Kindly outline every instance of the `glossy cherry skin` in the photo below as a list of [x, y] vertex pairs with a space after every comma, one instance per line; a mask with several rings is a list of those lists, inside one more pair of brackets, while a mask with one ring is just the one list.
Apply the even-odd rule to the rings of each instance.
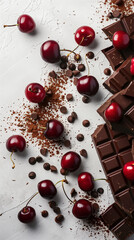
[[91, 174], [87, 172], [81, 172], [83, 173], [79, 174], [78, 179], [78, 184], [81, 190], [86, 191], [91, 191], [94, 187], [94, 183], [93, 178]]
[[28, 15], [24, 14], [25, 15], [21, 15], [18, 19], [17, 22], [19, 30], [24, 33], [30, 33], [34, 31], [36, 26], [36, 25], [32, 17]]
[[134, 74], [134, 58], [132, 58], [131, 62], [130, 71], [133, 76]]
[[78, 169], [81, 163], [81, 157], [76, 152], [70, 151], [71, 152], [66, 152], [68, 153], [64, 154], [61, 160], [61, 167], [64, 169], [72, 172]]
[[30, 223], [35, 218], [36, 214], [36, 213], [34, 209], [35, 208], [29, 207], [31, 206], [27, 206], [22, 209], [21, 210], [18, 214], [18, 218], [20, 222], [25, 223]]
[[86, 219], [91, 217], [92, 213], [92, 208], [91, 204], [88, 200], [84, 199], [79, 199], [81, 200], [76, 201], [73, 207], [72, 212], [75, 217], [79, 219]]
[[14, 135], [8, 138], [6, 144], [6, 149], [7, 147], [8, 151], [13, 152], [17, 152], [17, 151], [21, 152], [24, 151], [24, 150], [26, 146], [26, 142], [24, 138], [22, 136], [18, 135]]
[[80, 77], [77, 82], [77, 89], [80, 94], [88, 96], [92, 96], [96, 94], [98, 92], [99, 86], [98, 82], [95, 77], [86, 75], [81, 77]]
[[26, 87], [25, 92], [25, 94], [27, 98], [30, 102], [37, 103], [39, 103], [43, 101], [46, 95], [46, 93], [42, 85], [41, 85], [37, 83], [31, 83]]
[[134, 181], [134, 161], [129, 161], [131, 162], [126, 163], [123, 168], [123, 173], [125, 177], [129, 180]]
[[127, 48], [129, 44], [130, 40], [129, 36], [126, 32], [122, 31], [118, 31], [114, 33], [113, 38], [113, 44], [115, 48], [119, 50]]
[[51, 63], [55, 63], [59, 61], [61, 57], [60, 54], [60, 49], [59, 45], [56, 41], [52, 40], [47, 40], [49, 41], [44, 42], [41, 47], [41, 55], [44, 61]]
[[83, 26], [79, 28], [78, 28], [75, 33], [75, 40], [77, 44], [83, 46], [87, 46], [92, 43], [95, 37], [95, 33], [93, 29], [91, 27], [87, 26]]
[[105, 114], [106, 119], [111, 122], [117, 122], [121, 120], [122, 116], [122, 111], [121, 107], [116, 103], [114, 102], [110, 104], [110, 106], [106, 109]]
[[64, 126], [63, 125], [60, 121], [53, 119], [51, 120], [50, 120], [47, 122], [46, 129], [44, 132], [45, 137], [48, 139], [52, 140], [59, 139], [63, 133], [64, 129]]
[[55, 186], [51, 180], [44, 180], [38, 183], [38, 190], [41, 196], [45, 198], [51, 199], [52, 198], [57, 194], [57, 190]]

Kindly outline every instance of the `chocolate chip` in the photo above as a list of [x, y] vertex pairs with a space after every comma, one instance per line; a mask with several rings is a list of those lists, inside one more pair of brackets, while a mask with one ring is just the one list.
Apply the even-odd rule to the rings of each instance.
[[80, 155], [86, 158], [87, 158], [87, 151], [84, 149], [83, 148], [80, 152]]
[[111, 70], [109, 68], [105, 68], [107, 69], [104, 69], [104, 74], [108, 76], [111, 74]]
[[30, 172], [28, 175], [30, 179], [34, 179], [36, 177], [36, 173], [34, 172]]
[[37, 156], [36, 158], [36, 162], [42, 162], [43, 160], [44, 159], [40, 156]]
[[97, 198], [98, 196], [98, 192], [96, 190], [92, 190], [91, 192], [91, 196], [94, 198]]
[[66, 62], [68, 62], [68, 57], [66, 55], [62, 55], [64, 56], [61, 56], [61, 61], [65, 63]]
[[82, 134], [78, 134], [77, 137], [78, 142], [79, 141], [83, 141], [84, 139], [84, 135]]
[[53, 210], [56, 214], [60, 214], [61, 212], [60, 208], [58, 207], [54, 207]]
[[73, 82], [76, 87], [78, 80], [78, 79], [79, 78], [74, 78], [74, 81]]
[[74, 189], [76, 188], [72, 188], [71, 193], [70, 191], [71, 197], [75, 197], [77, 194], [76, 190]]
[[75, 54], [74, 56], [74, 60], [78, 62], [79, 61], [81, 60], [81, 56], [79, 54]]
[[76, 69], [76, 65], [72, 63], [70, 64], [69, 65], [69, 69], [73, 71]]
[[31, 118], [34, 120], [37, 120], [39, 117], [37, 113], [35, 112], [31, 114]]
[[68, 102], [69, 101], [72, 101], [73, 99], [73, 95], [71, 94], [67, 94], [66, 98]]
[[71, 70], [67, 70], [66, 72], [66, 76], [70, 78], [73, 76], [73, 72]]
[[52, 94], [53, 94], [51, 89], [48, 89], [46, 92], [47, 96], [52, 96]]
[[66, 170], [62, 168], [61, 167], [60, 172], [62, 175], [67, 175], [67, 170]]
[[89, 127], [90, 123], [89, 120], [83, 120], [82, 124], [83, 124], [84, 127]]
[[102, 188], [98, 188], [97, 191], [98, 193], [103, 194], [104, 193], [104, 189]]
[[78, 70], [81, 72], [85, 70], [85, 65], [83, 64], [79, 64], [78, 66]]
[[75, 119], [73, 116], [68, 116], [68, 118], [67, 119], [69, 123], [74, 123]]
[[121, 14], [118, 10], [114, 10], [116, 11], [113, 11], [113, 16], [114, 18], [118, 18], [122, 15]]
[[112, 19], [113, 17], [113, 16], [112, 12], [109, 12], [107, 16], [108, 18]]
[[82, 100], [84, 103], [89, 103], [90, 102], [90, 98], [86, 96], [84, 96], [83, 95]]
[[48, 152], [49, 151], [45, 148], [41, 148], [43, 149], [40, 149], [40, 153], [44, 156], [47, 156]]
[[70, 148], [71, 146], [71, 144], [69, 140], [65, 140], [63, 143], [65, 147]]
[[44, 163], [43, 168], [46, 170], [50, 170], [50, 164], [48, 163]]
[[76, 120], [77, 118], [78, 117], [76, 112], [72, 112], [71, 114], [72, 118], [73, 116]]
[[53, 172], [57, 173], [57, 168], [53, 165], [51, 165], [50, 168], [51, 172]]
[[62, 69], [66, 69], [67, 67], [67, 63], [65, 62], [61, 62], [60, 65], [61, 70]]
[[56, 207], [57, 203], [56, 202], [52, 200], [53, 201], [49, 201], [49, 203], [48, 203], [50, 207], [50, 208], [54, 209], [52, 208]]
[[116, 0], [115, 4], [119, 6], [123, 4], [123, 0]]
[[90, 53], [89, 51], [86, 55], [89, 59], [93, 59], [94, 57], [94, 53], [90, 51]]
[[74, 76], [76, 76], [80, 74], [80, 71], [78, 70], [74, 70], [73, 73]]
[[68, 113], [67, 112], [67, 108], [64, 106], [63, 105], [60, 109], [60, 112], [64, 114]]
[[55, 71], [51, 71], [49, 74], [49, 76], [53, 78], [57, 78], [57, 75]]
[[97, 203], [93, 203], [92, 205], [93, 213], [98, 213], [99, 211], [99, 205]]
[[48, 211], [47, 210], [43, 210], [41, 213], [42, 217], [47, 217], [48, 215]]
[[64, 216], [60, 214], [55, 217], [55, 221], [56, 223], [60, 223], [64, 220]]
[[32, 165], [34, 165], [36, 163], [36, 159], [34, 157], [30, 157], [29, 159], [29, 163]]

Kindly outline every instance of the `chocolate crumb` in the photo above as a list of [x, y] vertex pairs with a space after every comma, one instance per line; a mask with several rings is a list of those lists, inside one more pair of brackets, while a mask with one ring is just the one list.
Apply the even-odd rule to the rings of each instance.
[[97, 198], [98, 196], [98, 192], [96, 190], [92, 190], [91, 192], [91, 196], [94, 198]]
[[85, 65], [83, 64], [79, 64], [78, 66], [78, 70], [81, 72], [85, 70]]
[[55, 217], [55, 221], [56, 223], [60, 223], [64, 220], [64, 216], [60, 214]]
[[56, 214], [60, 214], [61, 212], [60, 208], [56, 206], [56, 207], [53, 208], [53, 210]]
[[41, 213], [42, 217], [48, 217], [48, 211], [47, 210], [43, 210]]
[[73, 82], [76, 87], [78, 80], [78, 79], [79, 78], [74, 78], [74, 81]]
[[67, 63], [65, 62], [61, 62], [60, 65], [61, 70], [62, 69], [66, 69], [67, 67]]
[[34, 111], [31, 115], [31, 117], [33, 120], [37, 120], [39, 117], [37, 113], [35, 112]]
[[70, 117], [69, 115], [67, 119], [69, 123], [74, 123], [75, 119], [74, 117], [70, 115]]
[[86, 158], [87, 158], [87, 151], [84, 149], [83, 148], [80, 152], [80, 155]]
[[75, 197], [77, 194], [76, 190], [74, 189], [76, 188], [72, 188], [71, 193], [70, 191], [71, 197]]
[[42, 148], [41, 150], [40, 148], [40, 152], [43, 156], [47, 156], [48, 150], [46, 148]]
[[109, 68], [105, 68], [107, 69], [104, 69], [104, 74], [108, 76], [111, 74], [111, 70]]
[[57, 168], [53, 165], [51, 165], [50, 168], [51, 172], [57, 173]]
[[93, 213], [95, 213], [95, 214], [99, 212], [99, 205], [97, 203], [93, 203], [92, 205]]
[[49, 76], [53, 78], [57, 78], [57, 75], [55, 71], [53, 71], [49, 73]]
[[80, 74], [80, 71], [78, 70], [74, 70], [73, 73], [74, 76], [76, 76]]
[[76, 65], [72, 63], [70, 65], [69, 63], [69, 68], [72, 72], [73, 71], [76, 69]]
[[66, 72], [66, 76], [70, 78], [73, 76], [73, 72], [71, 70], [67, 70]]
[[30, 172], [28, 175], [30, 179], [34, 179], [36, 177], [36, 173], [34, 172]]
[[37, 156], [36, 158], [36, 162], [42, 162], [43, 160], [44, 159], [40, 156]]
[[68, 113], [67, 112], [67, 108], [64, 106], [63, 105], [60, 109], [60, 112], [64, 114]]
[[48, 163], [44, 163], [43, 168], [46, 170], [50, 170], [50, 164]]
[[82, 100], [84, 103], [89, 103], [90, 102], [90, 98], [86, 96], [84, 96], [83, 95]]
[[97, 191], [99, 194], [103, 194], [104, 193], [104, 189], [102, 188], [98, 188]]
[[90, 125], [90, 124], [89, 120], [83, 120], [82, 124], [83, 124], [84, 127], [89, 127]]
[[63, 143], [65, 147], [70, 148], [71, 147], [71, 143], [70, 140], [65, 140]]
[[29, 159], [29, 163], [32, 165], [34, 165], [36, 163], [36, 159], [34, 157], [30, 157]]
[[90, 51], [90, 53], [89, 51], [86, 55], [89, 59], [93, 59], [94, 57], [94, 53]]
[[80, 62], [81, 58], [80, 54], [75, 54], [74, 56], [74, 60], [78, 62], [79, 60]]
[[73, 95], [71, 94], [67, 94], [66, 97], [67, 101], [72, 101], [73, 99]]
[[61, 61], [65, 63], [66, 62], [68, 62], [68, 57], [66, 55], [62, 55], [64, 56], [61, 56]]
[[77, 137], [78, 142], [79, 141], [83, 141], [84, 139], [84, 135], [82, 134], [78, 134]]
[[73, 116], [76, 120], [77, 118], [78, 117], [76, 112], [72, 112], [71, 114], [72, 118]]
[[52, 208], [56, 207], [57, 203], [56, 202], [52, 200], [53, 201], [49, 201], [48, 203], [50, 207], [50, 208], [54, 209]]

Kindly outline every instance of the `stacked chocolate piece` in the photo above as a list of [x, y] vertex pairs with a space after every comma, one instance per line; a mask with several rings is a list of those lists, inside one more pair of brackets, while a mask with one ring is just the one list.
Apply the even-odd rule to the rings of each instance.
[[[125, 240], [134, 233], [134, 182], [127, 180], [123, 174], [123, 167], [126, 163], [134, 160], [132, 150], [132, 145], [134, 141], [134, 77], [130, 72], [131, 59], [133, 58], [134, 54], [134, 13], [129, 16], [124, 17], [119, 21], [112, 24], [102, 29], [110, 40], [112, 40], [113, 34], [117, 31], [123, 31], [127, 32], [130, 38], [130, 44], [128, 48], [124, 50], [120, 51], [116, 49], [112, 46], [101, 51], [105, 54], [115, 72], [105, 81], [103, 85], [114, 95], [109, 98], [97, 111], [104, 119], [106, 123], [98, 126], [92, 136], [99, 158], [109, 183], [115, 201], [101, 216], [102, 220], [113, 233], [119, 240]], [[123, 116], [120, 122], [110, 122], [106, 120], [105, 115], [106, 110], [112, 102], [116, 103], [120, 106], [122, 110]]]

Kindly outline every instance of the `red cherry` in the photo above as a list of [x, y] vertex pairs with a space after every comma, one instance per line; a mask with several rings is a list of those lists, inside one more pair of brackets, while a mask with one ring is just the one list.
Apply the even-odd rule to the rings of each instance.
[[64, 126], [63, 125], [60, 121], [53, 119], [51, 120], [50, 120], [47, 122], [46, 129], [44, 132], [44, 134], [46, 138], [51, 140], [52, 138], [52, 140], [60, 138], [63, 133], [64, 129]]
[[86, 75], [81, 77], [80, 77], [77, 82], [77, 89], [79, 93], [83, 95], [92, 96], [96, 94], [99, 88], [99, 86], [98, 82], [95, 77]]
[[113, 38], [113, 44], [115, 48], [119, 50], [127, 48], [129, 44], [130, 40], [129, 36], [126, 32], [122, 31], [118, 31], [114, 33]]
[[33, 221], [34, 217], [35, 219], [36, 214], [35, 210], [33, 210], [35, 209], [29, 206], [27, 206], [22, 209], [21, 210], [18, 214], [18, 218], [20, 222], [24, 223], [28, 223], [32, 221]]
[[78, 184], [80, 188], [84, 191], [90, 191], [94, 188], [94, 184], [92, 175], [90, 173], [86, 172], [81, 172], [83, 173], [79, 174], [78, 179]]
[[64, 154], [61, 160], [61, 167], [66, 170], [74, 172], [72, 171], [74, 171], [78, 169], [81, 163], [81, 158], [76, 152], [70, 151], [71, 152], [66, 152], [68, 153]]
[[21, 151], [20, 152], [24, 151], [24, 150], [26, 146], [26, 142], [24, 138], [22, 136], [18, 135], [14, 135], [10, 137], [9, 137], [6, 143], [6, 149], [7, 147], [8, 151], [13, 152]]
[[57, 194], [57, 190], [55, 186], [52, 181], [48, 180], [44, 180], [38, 183], [38, 190], [41, 196], [45, 198], [51, 199], [52, 198]]
[[91, 204], [88, 200], [84, 199], [79, 199], [81, 200], [76, 201], [73, 207], [72, 212], [75, 217], [79, 219], [81, 219], [90, 218], [92, 214], [92, 209]]
[[134, 74], [134, 58], [132, 58], [131, 62], [130, 71], [133, 76]]
[[106, 119], [111, 122], [117, 122], [121, 120], [122, 116], [122, 110], [118, 104], [114, 102], [112, 103], [111, 103], [109, 107], [106, 109], [105, 114]]
[[47, 40], [49, 41], [44, 42], [41, 47], [41, 55], [44, 61], [45, 60], [47, 62], [51, 63], [55, 63], [59, 61], [61, 57], [60, 54], [60, 49], [59, 45], [56, 41], [52, 40]]
[[125, 177], [129, 180], [134, 181], [134, 161], [129, 161], [131, 162], [126, 163], [123, 168], [123, 173]]
[[26, 87], [25, 92], [25, 94], [27, 98], [30, 102], [37, 103], [39, 103], [43, 101], [46, 95], [46, 93], [42, 85], [41, 85], [37, 83], [31, 83]]
[[25, 15], [22, 15], [18, 18], [17, 23], [18, 24], [10, 25], [4, 25], [4, 27], [9, 27], [18, 26], [19, 30], [24, 33], [30, 33], [34, 31], [36, 26], [36, 25], [32, 17], [28, 15], [24, 14]]
[[85, 26], [81, 26], [83, 27], [78, 28], [75, 33], [75, 41], [76, 41], [78, 45], [85, 46], [89, 46], [87, 45], [91, 44], [95, 37], [95, 33], [93, 29], [91, 27]]

